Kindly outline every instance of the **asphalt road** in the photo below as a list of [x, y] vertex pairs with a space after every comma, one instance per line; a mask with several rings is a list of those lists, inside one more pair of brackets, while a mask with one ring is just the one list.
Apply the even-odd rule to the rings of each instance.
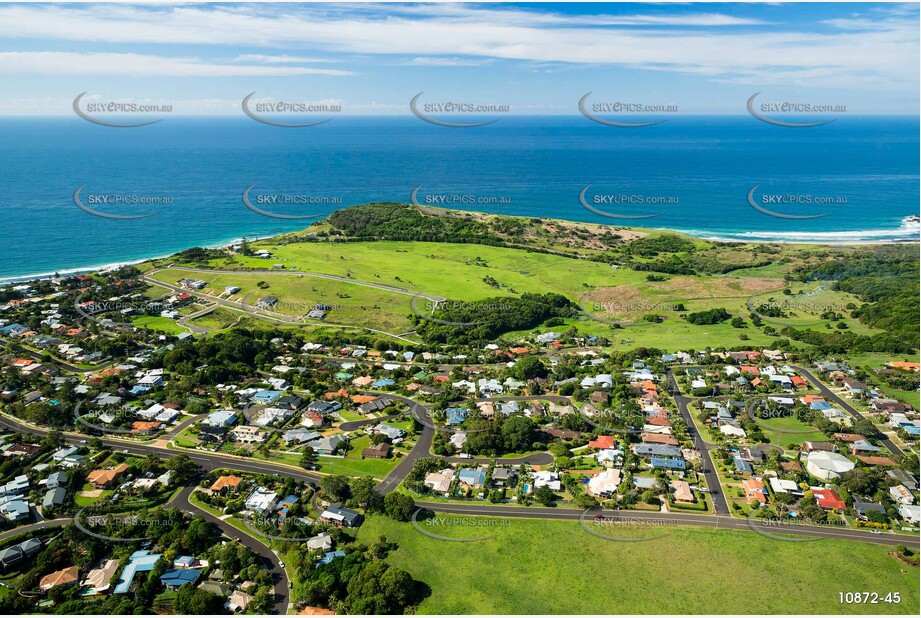
[[[152, 453], [167, 457], [185, 452], [194, 462], [206, 469], [217, 467], [260, 473], [272, 473], [314, 483], [318, 482], [322, 475], [267, 461], [248, 460], [224, 454], [191, 453], [146, 445], [129, 444], [121, 440], [101, 438], [104, 444], [118, 450], [140, 455]], [[623, 517], [660, 519], [683, 525], [695, 525], [747, 530], [760, 527], [777, 535], [777, 527], [721, 515], [729, 512], [723, 495], [719, 492], [713, 499], [717, 515], [705, 515], [634, 511], [613, 511]], [[415, 418], [424, 425], [416, 445], [375, 489], [383, 495], [393, 490], [407, 476], [417, 458], [428, 456], [435, 431], [428, 408], [406, 397], [388, 395], [407, 404]], [[480, 505], [464, 505], [420, 502], [420, 506], [439, 512], [473, 515], [504, 516], [559, 519], [579, 519], [582, 512], [570, 509], [538, 507], [515, 507]], [[887, 534], [875, 534], [856, 530], [827, 528], [812, 526], [798, 526], [794, 529], [782, 528], [781, 534], [854, 540], [891, 545], [901, 544], [918, 546], [918, 536]], [[695, 433], [695, 447], [701, 451], [702, 463], [710, 471], [707, 475], [708, 488], [720, 488], [703, 439]], [[48, 430], [34, 428], [0, 416], [0, 425], [19, 432], [45, 435]], [[688, 413], [686, 397], [679, 394], [676, 398], [683, 416]], [[65, 433], [71, 440], [86, 438], [81, 434]], [[669, 370], [667, 374], [674, 389], [674, 378]]]
[[[835, 393], [818, 379], [808, 370], [802, 367], [794, 366], [794, 368], [804, 374], [809, 381], [811, 381], [824, 397], [835, 402], [853, 417], [859, 420], [868, 421], [872, 422], [859, 412], [845, 400]], [[880, 441], [890, 452], [898, 456], [904, 454], [902, 450], [893, 443], [888, 437]]]
[[265, 565], [271, 574], [274, 587], [274, 614], [286, 615], [290, 601], [289, 579], [285, 570], [281, 567], [279, 558], [265, 543], [235, 527], [190, 502], [189, 499], [195, 488], [191, 486], [187, 486], [170, 501], [169, 505], [188, 511], [193, 511], [209, 522], [215, 525], [228, 537], [238, 541], [258, 555], [262, 557]]
[[[730, 517], [643, 511], [616, 511], [612, 510], [592, 511], [587, 514], [583, 510], [546, 507], [474, 506], [440, 503], [416, 502], [417, 506], [438, 513], [461, 515], [578, 521], [583, 518], [590, 520], [599, 514], [607, 518], [624, 520], [651, 528], [683, 525], [716, 529], [728, 529], [760, 532], [772, 535], [782, 535], [787, 542], [805, 542], [807, 538], [861, 541], [890, 546], [901, 544], [914, 547], [919, 547], [919, 537], [892, 533], [878, 534], [856, 530], [803, 525], [789, 526], [772, 525], [757, 521]], [[616, 534], [616, 528], [611, 528], [605, 533]]]
[[26, 534], [47, 528], [62, 527], [68, 525], [72, 522], [72, 518], [59, 518], [52, 520], [45, 520], [27, 525], [0, 532], [0, 543], [5, 540], [22, 534]]
[[[375, 491], [385, 495], [397, 487], [412, 469], [415, 461], [421, 458], [430, 456], [430, 448], [434, 438], [435, 430], [428, 408], [409, 398], [388, 394], [387, 396], [397, 401], [401, 401], [409, 407], [411, 415], [423, 426], [416, 443], [410, 451], [386, 477], [375, 487]], [[370, 394], [381, 394], [379, 393], [366, 393]]]
[[666, 368], [665, 373], [680, 413], [686, 424], [688, 431], [693, 432], [693, 444], [695, 449], [700, 452], [702, 468], [706, 471], [702, 474], [706, 480], [716, 515], [729, 515], [730, 511], [727, 501], [723, 492], [708, 449], [708, 445], [697, 430], [688, 407], [691, 399], [683, 395], [672, 372], [671, 368]]

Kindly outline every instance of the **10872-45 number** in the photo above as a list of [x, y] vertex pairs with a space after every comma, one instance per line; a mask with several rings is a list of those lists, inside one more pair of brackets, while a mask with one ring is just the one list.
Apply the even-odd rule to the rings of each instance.
[[901, 600], [899, 592], [891, 592], [883, 595], [873, 592], [839, 592], [839, 602], [842, 604], [898, 604]]

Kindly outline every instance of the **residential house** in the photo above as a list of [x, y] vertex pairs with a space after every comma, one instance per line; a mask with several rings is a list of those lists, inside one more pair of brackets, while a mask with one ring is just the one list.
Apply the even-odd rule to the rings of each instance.
[[438, 472], [433, 472], [426, 475], [424, 479], [424, 485], [430, 488], [433, 493], [447, 494], [450, 489], [451, 484], [454, 477], [454, 470], [451, 468], [445, 468]]
[[128, 470], [128, 464], [122, 463], [111, 469], [99, 469], [91, 471], [87, 476], [87, 480], [94, 489], [107, 489], [117, 484]]
[[341, 527], [347, 527], [351, 528], [358, 527], [362, 520], [361, 514], [351, 509], [346, 508], [334, 503], [330, 503], [326, 509], [320, 514], [320, 520]]
[[43, 591], [47, 591], [53, 588], [67, 586], [75, 584], [78, 578], [78, 566], [70, 566], [42, 577], [39, 583], [39, 588]]
[[612, 497], [616, 492], [623, 479], [621, 469], [609, 468], [590, 478], [587, 485], [586, 491], [589, 495], [606, 499]]
[[248, 496], [243, 506], [248, 510], [264, 515], [274, 509], [276, 505], [278, 497], [277, 493], [270, 491], [263, 487], [258, 487]]

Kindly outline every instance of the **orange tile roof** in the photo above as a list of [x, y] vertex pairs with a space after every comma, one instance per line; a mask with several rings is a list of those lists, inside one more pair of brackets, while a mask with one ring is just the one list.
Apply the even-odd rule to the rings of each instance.
[[768, 502], [764, 490], [764, 485], [759, 479], [746, 479], [742, 482], [745, 493], [746, 499], [750, 500], [754, 499], [764, 503]]
[[599, 435], [596, 440], [588, 442], [588, 447], [599, 449], [608, 449], [614, 447], [614, 437], [612, 436]]
[[335, 611], [327, 609], [317, 607], [307, 606], [300, 611], [297, 615], [336, 615]]
[[211, 491], [220, 491], [226, 487], [229, 488], [234, 489], [242, 483], [243, 478], [233, 475], [225, 475], [216, 479], [211, 487]]
[[351, 401], [356, 404], [361, 404], [368, 403], [375, 400], [378, 397], [367, 395], [355, 395], [351, 397]]
[[814, 488], [812, 491], [818, 505], [823, 508], [836, 509], [845, 509], [846, 505], [844, 502], [836, 492], [830, 489]]
[[674, 446], [678, 446], [678, 440], [672, 436], [667, 434], [644, 433], [642, 436], [642, 442], [649, 444], [653, 443], [656, 444], [661, 444]]
[[118, 479], [122, 474], [128, 470], [128, 465], [123, 463], [112, 469], [107, 470], [103, 469], [92, 470], [87, 477], [87, 481], [94, 484], [106, 485]]
[[526, 354], [530, 351], [528, 347], [516, 347], [512, 348], [509, 349], [512, 353], [520, 355], [521, 354]]
[[348, 397], [348, 391], [343, 388], [338, 391], [332, 392], [327, 392], [324, 396], [328, 399], [333, 399], [340, 396], [344, 397]]
[[78, 577], [78, 566], [71, 566], [45, 576], [40, 581], [40, 588], [45, 589], [49, 589], [58, 586], [72, 583], [76, 581]]

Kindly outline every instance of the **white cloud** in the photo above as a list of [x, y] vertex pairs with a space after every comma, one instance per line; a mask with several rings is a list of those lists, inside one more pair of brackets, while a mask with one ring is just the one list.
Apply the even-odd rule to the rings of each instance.
[[417, 57], [410, 60], [408, 64], [419, 66], [433, 66], [437, 67], [460, 66], [479, 66], [489, 62], [489, 60], [440, 57]]
[[232, 62], [253, 62], [271, 64], [299, 64], [322, 63], [330, 63], [334, 61], [330, 59], [300, 56], [278, 55], [244, 54], [236, 57]]
[[19, 73], [36, 74], [149, 76], [190, 77], [231, 77], [325, 75], [341, 76], [354, 74], [347, 71], [301, 67], [230, 64], [217, 64], [196, 59], [125, 53], [30, 52], [0, 52], [0, 74], [15, 74]]
[[[93, 43], [245, 46], [307, 51], [324, 54], [398, 55], [430, 62], [474, 62], [492, 59], [591, 66], [612, 65], [643, 69], [689, 73], [757, 82], [767, 73], [801, 75], [818, 67], [825, 73], [813, 86], [872, 78], [873, 83], [895, 85], [918, 82], [918, 13], [901, 5], [886, 13], [872, 12], [846, 19], [829, 20], [819, 32], [796, 23], [785, 29], [760, 27], [758, 20], [713, 13], [683, 13], [676, 7], [647, 14], [574, 16], [525, 10], [449, 4], [367, 6], [279, 5], [144, 7], [106, 4], [85, 6], [33, 5], [0, 5], [0, 35], [12, 39], [73, 40], [87, 46]], [[346, 74], [296, 67], [223, 65], [212, 61], [164, 59], [159, 59], [147, 74], [178, 75], [249, 75]], [[61, 68], [57, 62], [33, 60], [33, 71], [58, 72]], [[267, 60], [271, 55], [253, 55], [259, 65], [289, 65], [299, 61]], [[95, 63], [112, 71], [116, 61], [105, 62], [101, 55]], [[282, 54], [274, 58], [312, 58]]]

